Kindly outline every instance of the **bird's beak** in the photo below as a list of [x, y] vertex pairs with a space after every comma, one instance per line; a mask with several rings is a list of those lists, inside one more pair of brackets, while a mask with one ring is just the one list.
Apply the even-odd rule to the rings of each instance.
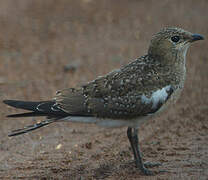
[[191, 37], [191, 42], [197, 41], [200, 40], [204, 40], [204, 37], [202, 35], [198, 34], [193, 34]]

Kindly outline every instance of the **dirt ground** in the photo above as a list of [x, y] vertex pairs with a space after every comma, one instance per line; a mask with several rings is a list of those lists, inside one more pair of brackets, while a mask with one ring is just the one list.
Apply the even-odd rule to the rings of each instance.
[[116, 129], [107, 129], [87, 124], [57, 123], [30, 133], [11, 138], [7, 136], [10, 131], [33, 123], [42, 120], [38, 118], [7, 119], [6, 114], [21, 112], [0, 103], [0, 116], [1, 120], [0, 133], [0, 179], [68, 179], [72, 180], [99, 179], [160, 179], [197, 179], [204, 180], [208, 179], [208, 43], [208, 1], [204, 0], [199, 1], [191, 0], [176, 1], [164, 0], [152, 1], [124, 0], [117, 1], [109, 0], [102, 0], [98, 1], [92, 0], [62, 0], [58, 1], [52, 0], [24, 0], [18, 1], [0, 0], [0, 99], [45, 100], [51, 99], [58, 89], [77, 86], [117, 68], [146, 53], [152, 34], [167, 26], [177, 26], [193, 32], [203, 34], [206, 40], [198, 42], [192, 45], [187, 54], [187, 77], [185, 87], [181, 97], [177, 104], [170, 107], [168, 111], [142, 125], [139, 130], [139, 137], [144, 159], [148, 161], [157, 161], [163, 164], [153, 170], [164, 169], [168, 172], [149, 177], [142, 175], [139, 170], [135, 168], [129, 143], [126, 134], [126, 128]]

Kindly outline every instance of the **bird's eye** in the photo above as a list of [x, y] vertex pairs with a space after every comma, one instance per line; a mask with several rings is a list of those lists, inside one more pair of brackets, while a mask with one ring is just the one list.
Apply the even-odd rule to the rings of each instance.
[[178, 42], [180, 39], [180, 37], [178, 36], [175, 36], [171, 37], [171, 40], [174, 42]]

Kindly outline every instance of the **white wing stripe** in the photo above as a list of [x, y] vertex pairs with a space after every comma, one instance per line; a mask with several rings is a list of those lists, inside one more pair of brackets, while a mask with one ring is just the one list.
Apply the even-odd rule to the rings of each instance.
[[142, 102], [142, 103], [147, 104], [152, 103], [152, 109], [156, 109], [158, 104], [160, 103], [164, 103], [167, 99], [168, 98], [168, 94], [167, 91], [169, 91], [171, 87], [169, 84], [168, 86], [167, 86], [152, 93], [151, 97], [149, 98], [147, 97], [143, 94], [141, 98]]

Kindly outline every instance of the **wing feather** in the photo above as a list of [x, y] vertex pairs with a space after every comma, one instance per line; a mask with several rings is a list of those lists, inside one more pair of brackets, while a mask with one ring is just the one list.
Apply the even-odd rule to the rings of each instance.
[[[145, 63], [144, 59], [150, 60], [146, 57], [142, 57], [126, 66], [120, 70], [116, 70], [104, 76], [98, 78], [77, 89], [68, 89], [58, 92], [55, 99], [59, 107], [64, 111], [73, 115], [88, 116], [94, 116], [104, 118], [126, 119], [133, 118], [150, 114], [156, 112], [168, 100], [170, 96], [173, 92], [173, 88], [169, 86], [172, 80], [165, 73], [159, 74], [161, 66], [156, 67], [155, 63]], [[165, 82], [163, 76], [166, 76], [166, 80]]]

